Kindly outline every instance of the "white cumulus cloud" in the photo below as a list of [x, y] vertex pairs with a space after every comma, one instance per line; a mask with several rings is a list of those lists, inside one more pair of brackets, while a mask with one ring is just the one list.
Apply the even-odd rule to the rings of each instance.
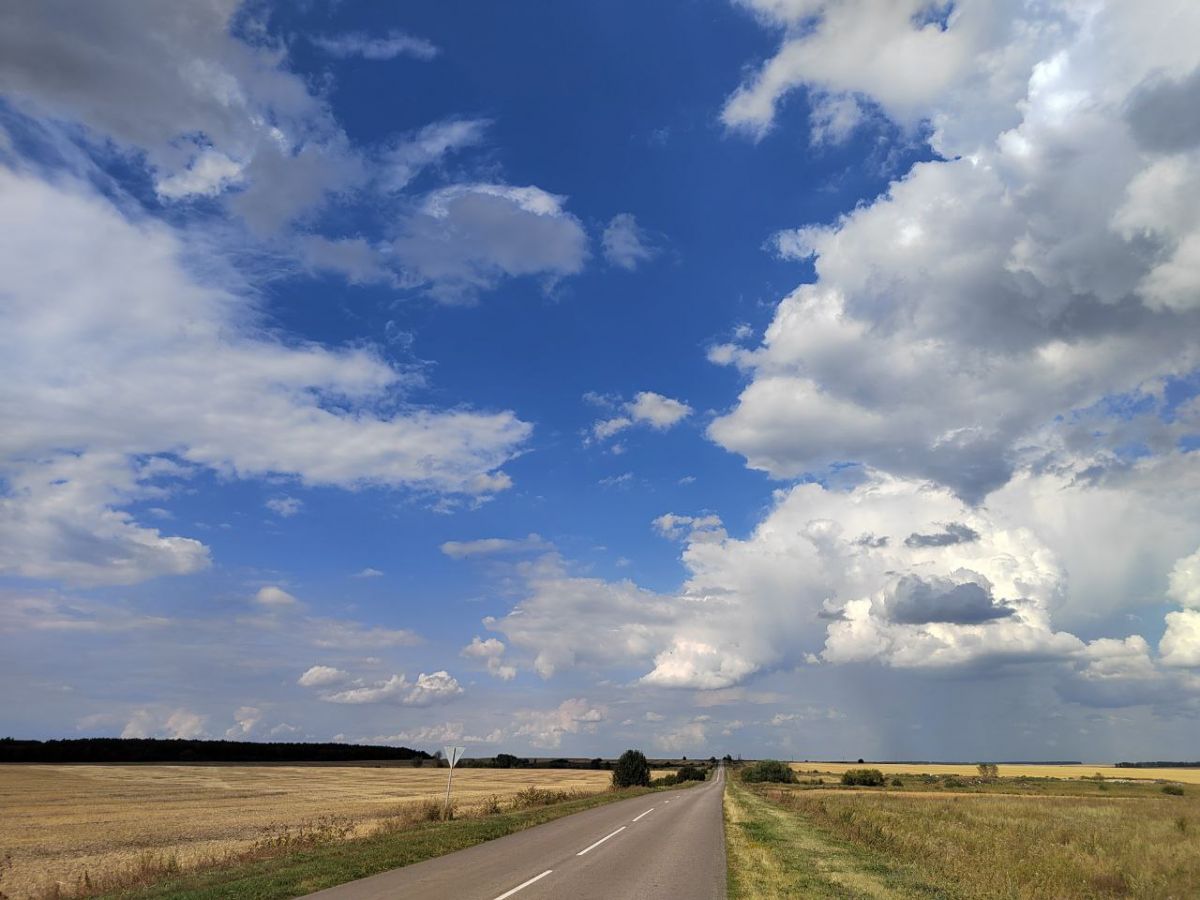
[[[740, 685], [758, 674], [822, 662], [836, 665], [869, 664], [916, 670], [1056, 665], [1065, 687], [1106, 706], [1132, 696], [1125, 681], [1143, 679], [1138, 696], [1178, 689], [1179, 683], [1166, 669], [1191, 665], [1191, 620], [1175, 612], [1158, 660], [1140, 635], [1087, 642], [1055, 624], [1056, 613], [1087, 622], [1087, 602], [1127, 603], [1120, 579], [1132, 577], [1159, 533], [1183, 530], [1185, 541], [1200, 531], [1200, 516], [1174, 518], [1168, 506], [1146, 519], [1147, 535], [1114, 558], [1102, 536], [1128, 522], [1130, 513], [1101, 489], [1073, 484], [1069, 477], [1044, 475], [1045, 484], [1019, 483], [995, 497], [989, 510], [972, 507], [948, 489], [920, 480], [870, 473], [851, 486], [798, 485], [778, 492], [772, 509], [747, 538], [731, 538], [714, 520], [697, 529], [695, 517], [663, 516], [656, 526], [666, 534], [685, 539], [682, 561], [690, 574], [678, 592], [659, 595], [632, 584], [577, 576], [551, 554], [516, 567], [525, 587], [510, 614], [484, 622], [533, 658], [533, 668], [546, 679], [571, 669], [641, 670], [643, 685], [716, 691]], [[1112, 582], [1104, 566], [1116, 566], [1120, 577], [1079, 608], [1071, 604], [1069, 571], [1081, 571], [1086, 589], [1091, 568]], [[1043, 494], [1058, 509], [1041, 528], [1032, 510]], [[1130, 664], [1130, 647], [1138, 648], [1136, 668]]]
[[504, 643], [495, 638], [482, 639], [476, 636], [471, 643], [462, 649], [461, 655], [484, 662], [489, 673], [495, 677], [505, 681], [513, 679], [518, 672], [515, 667], [504, 663], [503, 659], [506, 647]]
[[256, 603], [267, 607], [289, 607], [296, 606], [299, 601], [292, 595], [286, 591], [276, 586], [264, 586], [257, 591], [254, 598]]
[[141, 708], [133, 712], [121, 733], [121, 738], [152, 738], [191, 739], [207, 737], [206, 726], [207, 717], [184, 708], [167, 709], [153, 708]]
[[532, 746], [550, 749], [559, 747], [564, 736], [583, 733], [596, 734], [599, 724], [607, 720], [607, 708], [602, 705], [593, 704], [583, 698], [572, 698], [562, 702], [558, 707], [548, 710], [519, 710], [513, 715], [516, 726], [513, 730], [513, 736], [526, 738]]
[[334, 667], [319, 665], [314, 665], [304, 672], [299, 678], [296, 683], [305, 687], [323, 687], [343, 683], [351, 678], [349, 673]]
[[36, 577], [55, 577], [83, 583], [131, 583], [159, 575], [193, 572], [208, 566], [208, 551], [199, 541], [140, 524], [121, 507], [201, 467], [240, 477], [287, 473], [308, 484], [354, 487], [374, 484], [473, 494], [502, 490], [510, 483], [498, 468], [524, 442], [531, 428], [510, 413], [441, 412], [411, 407], [385, 414], [374, 411], [379, 400], [403, 398], [408, 378], [368, 348], [332, 348], [280, 341], [261, 326], [255, 298], [236, 284], [197, 280], [196, 269], [221, 270], [216, 260], [198, 260], [184, 238], [165, 225], [127, 217], [108, 200], [68, 178], [52, 182], [0, 167], [0, 280], [7, 299], [0, 313], [0, 403], [19, 428], [6, 428], [0, 440], [0, 462], [7, 488], [0, 502], [0, 570]]
[[490, 183], [473, 183], [442, 188], [428, 195], [419, 210], [406, 219], [392, 247], [409, 283], [425, 289], [433, 297], [445, 303], [472, 303], [480, 292], [493, 287], [503, 277], [542, 275], [550, 283], [581, 271], [588, 256], [587, 235], [577, 218], [564, 209], [565, 198], [531, 186], [523, 187]]
[[693, 410], [687, 403], [652, 391], [640, 391], [630, 401], [618, 403], [598, 395], [589, 395], [593, 402], [619, 409], [620, 414], [598, 420], [590, 427], [590, 438], [598, 441], [604, 441], [636, 425], [645, 425], [657, 431], [666, 431], [692, 414]]
[[462, 694], [463, 690], [455, 678], [443, 669], [429, 674], [421, 673], [415, 682], [411, 682], [402, 674], [394, 674], [385, 680], [321, 694], [321, 699], [331, 703], [356, 705], [383, 703], [421, 707], [448, 702]]
[[[1178, 35], [1200, 25], [1200, 10], [1164, 3], [1158, 13], [1117, 3], [1089, 7], [955, 3], [942, 23], [926, 3], [906, 0], [876, 11], [866, 0], [791, 3], [746, 0], [785, 35], [780, 54], [730, 100], [725, 121], [758, 132], [771, 123], [775, 101], [792, 87], [856, 92], [902, 123], [930, 122], [939, 159], [916, 164], [881, 196], [826, 224], [805, 224], [774, 239], [777, 250], [812, 260], [817, 278], [782, 299], [758, 349], [723, 348], [715, 359], [738, 366], [750, 380], [733, 408], [710, 425], [711, 438], [777, 478], [791, 479], [849, 459], [897, 474], [934, 479], [978, 503], [1065, 430], [1082, 444], [1084, 416], [1099, 417], [1106, 401], [1119, 395], [1161, 404], [1163, 385], [1200, 365], [1197, 250], [1200, 245], [1200, 145], [1166, 113], [1190, 88], [1200, 55]], [[1165, 441], [1184, 427], [1176, 423], [1160, 430]], [[1109, 428], [1092, 441], [1107, 447]]]

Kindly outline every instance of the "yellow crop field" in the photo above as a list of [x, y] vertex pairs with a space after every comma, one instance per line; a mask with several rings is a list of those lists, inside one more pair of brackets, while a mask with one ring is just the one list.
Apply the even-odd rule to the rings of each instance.
[[[1051, 765], [1047, 764], [1015, 765], [999, 764], [999, 774], [1004, 777], [1043, 777], [1077, 779], [1101, 774], [1104, 778], [1143, 781], [1165, 780], [1200, 785], [1200, 768], [1123, 768], [1105, 765], [1082, 764], [1076, 765]], [[796, 771], [806, 773], [814, 771], [840, 776], [847, 769], [867, 767], [881, 770], [886, 775], [919, 774], [969, 776], [978, 774], [974, 764], [874, 763], [794, 762], [790, 765]]]
[[[1045, 898], [1049, 900], [1088, 900], [1101, 897], [1192, 898], [1200, 896], [1200, 854], [1197, 849], [1200, 797], [1191, 786], [1169, 795], [1156, 784], [1000, 781], [952, 792], [914, 780], [902, 790], [763, 785], [752, 788], [731, 784], [732, 821], [751, 821], [757, 827], [732, 844], [734, 897], [843, 896], [838, 886], [851, 883], [863, 897], [948, 896], [960, 898]], [[836, 882], [828, 892], [811, 882]]]
[[[131, 867], [147, 852], [173, 855], [183, 867], [248, 848], [275, 828], [298, 825], [332, 815], [351, 834], [368, 834], [415, 802], [444, 796], [447, 770], [432, 768], [289, 766], [178, 766], [0, 765], [0, 860], [10, 854], [12, 866], [0, 876], [0, 891], [17, 900], [43, 895], [57, 882], [74, 886], [86, 871], [92, 878]], [[526, 788], [595, 792], [610, 786], [609, 771], [459, 769], [455, 771], [453, 796], [460, 810], [483, 804], [489, 797], [510, 798]]]

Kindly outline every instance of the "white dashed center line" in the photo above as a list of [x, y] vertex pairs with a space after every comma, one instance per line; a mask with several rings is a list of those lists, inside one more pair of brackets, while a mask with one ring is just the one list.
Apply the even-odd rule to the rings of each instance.
[[602, 838], [575, 855], [582, 856], [622, 831], [628, 826], [621, 826], [620, 828]]
[[511, 889], [495, 898], [495, 900], [504, 900], [552, 873], [553, 870], [547, 870], [540, 874]]
[[650, 813], [656, 808], [651, 806], [651, 808], [642, 813], [638, 816], [631, 821], [636, 822]]

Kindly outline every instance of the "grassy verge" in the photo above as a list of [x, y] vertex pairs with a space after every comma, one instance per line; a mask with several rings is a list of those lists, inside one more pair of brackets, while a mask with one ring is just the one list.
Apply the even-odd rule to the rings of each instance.
[[829, 898], [948, 898], [955, 895], [925, 884], [913, 869], [846, 841], [767, 800], [762, 793], [738, 783], [734, 774], [726, 783], [725, 810], [729, 897], [733, 900], [767, 900], [800, 897], [822, 900]]
[[96, 896], [126, 900], [229, 900], [283, 900], [460, 850], [600, 805], [652, 792], [644, 788], [604, 793], [552, 805], [443, 822], [431, 822], [361, 838], [331, 842], [301, 850], [290, 850], [280, 855], [171, 875], [148, 886], [107, 892]]

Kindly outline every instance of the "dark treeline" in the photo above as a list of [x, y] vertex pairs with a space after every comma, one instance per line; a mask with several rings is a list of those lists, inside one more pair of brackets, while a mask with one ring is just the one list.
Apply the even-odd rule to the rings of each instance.
[[[871, 759], [871, 763], [877, 765], [967, 765], [974, 766], [978, 764], [979, 760], [922, 760], [900, 759], [896, 760], [880, 759]], [[999, 765], [1041, 765], [1048, 766], [1083, 765], [1081, 760], [1026, 760], [1016, 759], [1006, 760], [1002, 759], [994, 761]], [[796, 760], [796, 762], [813, 763], [862, 764], [866, 761], [862, 758], [857, 759], [833, 760], [834, 759]], [[1143, 763], [1138, 765], [1159, 765], [1155, 764]]]
[[370, 746], [334, 743], [266, 743], [216, 740], [91, 738], [40, 741], [2, 738], [0, 742], [0, 763], [148, 763], [221, 762], [338, 762], [342, 761], [431, 759], [428, 753], [403, 747]]
[[1179, 761], [1144, 761], [1142, 762], [1120, 762], [1116, 763], [1116, 767], [1121, 768], [1200, 768], [1200, 761], [1187, 762]]
[[[473, 768], [519, 768], [600, 770], [613, 770], [615, 761], [611, 759], [598, 758], [525, 758], [501, 752], [494, 757], [465, 758], [457, 764], [462, 767]], [[662, 759], [650, 759], [650, 764], [657, 768], [679, 767], [686, 764], [687, 758], [683, 756], [682, 760]], [[701, 764], [716, 765], [717, 759], [713, 757], [706, 761], [696, 761]]]
[[554, 758], [548, 760], [523, 758], [510, 754], [502, 753], [492, 758], [479, 758], [463, 759], [458, 765], [473, 768], [505, 768], [574, 769], [612, 769], [612, 762], [601, 758], [581, 759]]

